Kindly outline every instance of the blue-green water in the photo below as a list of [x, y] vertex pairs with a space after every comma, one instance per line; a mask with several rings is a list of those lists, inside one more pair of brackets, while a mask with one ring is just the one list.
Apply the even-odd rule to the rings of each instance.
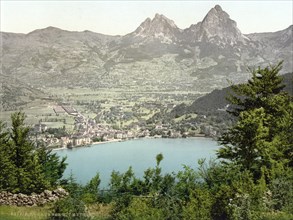
[[105, 188], [108, 185], [111, 173], [113, 170], [125, 172], [131, 165], [137, 177], [142, 177], [144, 170], [150, 167], [155, 167], [156, 163], [155, 155], [162, 153], [164, 157], [161, 166], [164, 173], [182, 170], [183, 165], [187, 165], [196, 168], [198, 159], [203, 158], [209, 159], [215, 157], [215, 150], [219, 149], [218, 143], [211, 139], [198, 137], [200, 138], [176, 139], [141, 139], [95, 145], [88, 147], [77, 148], [70, 150], [62, 150], [56, 151], [59, 156], [67, 156], [67, 160], [68, 166], [64, 174], [66, 178], [72, 173], [78, 182], [83, 184], [87, 182], [98, 172], [100, 173], [101, 183], [101, 188]]

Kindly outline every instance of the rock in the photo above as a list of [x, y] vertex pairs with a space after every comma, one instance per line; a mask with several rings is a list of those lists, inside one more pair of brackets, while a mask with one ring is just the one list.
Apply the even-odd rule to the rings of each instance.
[[20, 193], [16, 195], [18, 195], [18, 198], [25, 198], [27, 196], [24, 194]]
[[9, 192], [4, 191], [0, 193], [0, 205], [6, 205], [27, 206], [32, 206], [43, 205], [49, 202], [53, 202], [68, 195], [67, 191], [60, 187], [59, 188], [53, 191], [47, 190], [39, 194], [33, 193], [30, 195], [23, 194], [21, 193], [17, 194], [13, 194]]
[[53, 191], [53, 193], [59, 196], [64, 196], [68, 195], [68, 192], [64, 189], [60, 187], [58, 188], [57, 189]]
[[45, 189], [44, 194], [46, 198], [50, 198], [52, 195], [52, 191], [46, 190]]
[[37, 204], [40, 205], [44, 205], [46, 202], [46, 200], [42, 198], [39, 199]]

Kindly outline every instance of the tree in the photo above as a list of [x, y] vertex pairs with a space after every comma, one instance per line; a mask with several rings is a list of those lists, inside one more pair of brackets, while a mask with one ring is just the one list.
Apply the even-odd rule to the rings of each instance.
[[66, 157], [64, 157], [60, 160], [59, 155], [58, 157], [56, 153], [52, 153], [52, 150], [48, 149], [47, 150], [45, 146], [40, 146], [36, 151], [37, 154], [39, 159], [39, 162], [42, 168], [42, 172], [44, 173], [46, 179], [49, 183], [50, 187], [54, 187], [62, 177], [67, 165], [66, 161]]
[[282, 83], [282, 78], [278, 75], [283, 63], [281, 62], [274, 66], [268, 67], [263, 69], [259, 68], [252, 71], [252, 77], [246, 84], [234, 85], [232, 89], [234, 93], [228, 99], [232, 105], [233, 109], [228, 111], [238, 119], [235, 125], [226, 132], [220, 137], [219, 142], [224, 146], [217, 151], [218, 158], [227, 159], [223, 162], [229, 161], [241, 165], [243, 169], [247, 169], [254, 173], [255, 177], [259, 177], [261, 173], [261, 167], [265, 168], [268, 176], [274, 175], [276, 171], [281, 172], [284, 167], [292, 165], [292, 136], [291, 138], [293, 115], [293, 109], [292, 98], [286, 93], [281, 90], [285, 87]]
[[0, 175], [0, 190], [4, 190], [17, 193], [19, 192], [29, 194], [33, 192], [38, 192], [55, 187], [58, 182], [62, 177], [62, 175], [66, 167], [65, 158], [60, 161], [58, 156], [48, 151], [44, 147], [36, 149], [35, 145], [29, 138], [30, 128], [26, 126], [24, 122], [25, 118], [25, 113], [18, 112], [11, 115], [12, 127], [9, 131], [1, 121], [0, 124], [0, 166], [1, 170]]
[[11, 159], [12, 155], [11, 150], [9, 147], [9, 133], [7, 130], [6, 125], [2, 122], [0, 120], [0, 171], [1, 169], [0, 176], [0, 190], [9, 190], [16, 185], [17, 180], [16, 179], [16, 169], [15, 164], [13, 164]]
[[34, 166], [32, 165], [33, 159], [32, 153], [34, 149], [34, 146], [32, 142], [28, 140], [29, 128], [30, 127], [26, 127], [24, 123], [25, 117], [24, 113], [19, 112], [11, 115], [12, 127], [10, 137], [10, 141], [9, 146], [11, 150], [11, 159], [14, 164], [16, 168], [16, 179], [17, 179], [15, 191], [18, 192], [29, 193], [30, 186], [34, 180], [30, 177], [31, 172], [30, 168]]
[[101, 180], [99, 174], [100, 173], [96, 173], [96, 175], [84, 186], [84, 190], [82, 198], [85, 203], [94, 203], [98, 201], [99, 187]]
[[232, 91], [235, 93], [230, 95], [227, 99], [232, 105], [234, 107], [232, 110], [228, 110], [228, 112], [237, 117], [239, 117], [240, 113], [244, 111], [251, 110], [258, 108], [264, 108], [266, 112], [271, 114], [275, 113], [273, 106], [270, 105], [270, 99], [276, 95], [280, 94], [284, 87], [286, 86], [282, 84], [283, 77], [279, 76], [279, 71], [281, 70], [283, 62], [279, 62], [276, 66], [266, 67], [262, 69], [259, 67], [255, 70], [251, 70], [252, 77], [247, 83], [243, 84], [236, 85], [232, 85]]

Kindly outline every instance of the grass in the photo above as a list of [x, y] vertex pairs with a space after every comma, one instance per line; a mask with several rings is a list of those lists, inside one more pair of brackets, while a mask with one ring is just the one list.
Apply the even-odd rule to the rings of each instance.
[[8, 206], [2, 206], [1, 204], [0, 209], [0, 219], [3, 220], [46, 220], [50, 212], [49, 209], [50, 208], [49, 206], [39, 207], [26, 207]]
[[112, 207], [111, 205], [97, 204], [93, 204], [86, 207], [88, 208], [88, 212], [91, 217], [96, 220], [105, 220], [110, 219], [110, 212]]
[[263, 215], [261, 219], [264, 220], [292, 220], [293, 218], [293, 214], [291, 214], [283, 212], [266, 212], [268, 213], [263, 213]]
[[[0, 205], [0, 219], [3, 220], [43, 220], [47, 219], [50, 213], [50, 206], [38, 207], [26, 207], [8, 206], [4, 206]], [[88, 212], [91, 218], [91, 219], [98, 220], [106, 220], [110, 218], [110, 213], [112, 206], [110, 205], [96, 204], [92, 204], [87, 207]]]

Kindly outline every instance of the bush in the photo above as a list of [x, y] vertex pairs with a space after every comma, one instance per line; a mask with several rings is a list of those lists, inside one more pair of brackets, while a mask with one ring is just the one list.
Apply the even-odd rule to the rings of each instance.
[[157, 220], [161, 220], [166, 219], [166, 218], [161, 210], [157, 208], [151, 207], [151, 206], [148, 201], [148, 199], [140, 198], [134, 198], [127, 207], [116, 216], [117, 219], [122, 220], [138, 220], [136, 219], [145, 220], [152, 220], [156, 219]]
[[60, 200], [55, 203], [51, 213], [50, 218], [52, 220], [65, 220], [69, 219], [80, 220], [89, 219], [89, 218], [86, 212], [86, 208], [84, 202], [79, 199], [79, 198], [70, 196], [68, 197]]
[[205, 220], [210, 220], [211, 218], [213, 200], [212, 196], [209, 191], [209, 190], [202, 188], [204, 189], [197, 189], [193, 191], [190, 197], [190, 202], [187, 203], [183, 208], [183, 219], [190, 220], [198, 220], [196, 219]]

